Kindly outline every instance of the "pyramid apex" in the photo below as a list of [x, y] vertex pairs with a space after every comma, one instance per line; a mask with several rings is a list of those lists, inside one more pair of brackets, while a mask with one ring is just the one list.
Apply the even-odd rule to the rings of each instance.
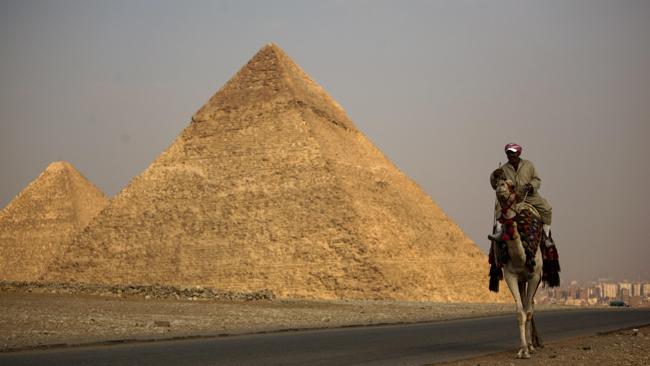
[[65, 161], [55, 161], [51, 163], [46, 167], [45, 171], [53, 173], [71, 168], [73, 168], [71, 164]]
[[260, 49], [260, 51], [267, 50], [274, 52], [277, 57], [282, 60], [285, 60], [282, 62], [287, 62], [291, 64], [295, 63], [291, 58], [284, 50], [283, 48], [278, 45], [279, 44], [272, 42], [270, 42]]
[[[265, 66], [273, 65], [273, 66], [282, 68], [286, 68], [285, 62], [293, 63], [293, 61], [281, 47], [277, 44], [273, 42], [269, 42], [262, 46], [258, 51], [248, 62], [248, 64], [261, 62], [265, 64]], [[274, 59], [273, 62], [267, 58], [270, 57]]]
[[252, 105], [272, 102], [283, 103], [298, 102], [307, 106], [334, 123], [348, 130], [356, 130], [342, 107], [289, 56], [286, 52], [275, 43], [270, 42], [266, 44], [193, 116], [192, 120], [201, 122], [214, 119], [220, 110], [226, 111]]

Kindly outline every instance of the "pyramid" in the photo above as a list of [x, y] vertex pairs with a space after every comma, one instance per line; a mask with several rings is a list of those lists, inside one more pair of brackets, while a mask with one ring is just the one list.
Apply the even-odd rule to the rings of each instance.
[[165, 151], [110, 202], [107, 208], [74, 240], [65, 255], [52, 267], [50, 275], [62, 281], [114, 284], [166, 284], [178, 286], [205, 286], [234, 291], [269, 289], [281, 297], [333, 299], [338, 298], [423, 300], [442, 301], [495, 301], [487, 289], [487, 257], [435, 203], [416, 184], [396, 168], [353, 124], [341, 107], [276, 45], [267, 44], [193, 116], [190, 123]]
[[53, 258], [60, 256], [66, 244], [75, 233], [83, 229], [97, 213], [106, 206], [108, 200], [104, 194], [85, 178], [69, 163], [60, 161], [51, 163], [45, 170], [10, 202], [0, 213], [0, 280], [17, 281], [34, 281], [40, 278]]

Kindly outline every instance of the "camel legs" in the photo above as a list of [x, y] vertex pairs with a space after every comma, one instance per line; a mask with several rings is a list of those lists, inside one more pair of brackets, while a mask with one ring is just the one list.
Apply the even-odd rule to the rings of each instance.
[[534, 307], [534, 297], [541, 281], [541, 276], [537, 273], [533, 275], [533, 276], [526, 284], [525, 299], [523, 299], [524, 306], [526, 314], [526, 330], [527, 342], [530, 352], [534, 354], [535, 346], [541, 346], [538, 344], [536, 344], [537, 334], [533, 338], [532, 329], [532, 322]]
[[517, 354], [517, 358], [530, 358], [527, 339], [526, 338], [526, 328], [527, 318], [522, 301], [522, 292], [520, 288], [517, 276], [508, 271], [504, 271], [504, 279], [508, 286], [515, 301], [517, 310], [517, 315], [520, 337], [520, 348]]
[[528, 296], [528, 291], [527, 282], [522, 281], [518, 283], [522, 305], [525, 316], [525, 328], [524, 332], [528, 349], [530, 354], [533, 354], [535, 351], [531, 341], [532, 337], [531, 329], [532, 311], [531, 307], [532, 305], [530, 300]]

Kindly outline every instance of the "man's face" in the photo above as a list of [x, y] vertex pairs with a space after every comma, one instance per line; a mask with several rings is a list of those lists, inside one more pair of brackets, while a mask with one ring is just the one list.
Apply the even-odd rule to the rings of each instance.
[[518, 154], [516, 152], [512, 151], [506, 151], [506, 153], [508, 160], [511, 164], [516, 164], [518, 163], [520, 159]]

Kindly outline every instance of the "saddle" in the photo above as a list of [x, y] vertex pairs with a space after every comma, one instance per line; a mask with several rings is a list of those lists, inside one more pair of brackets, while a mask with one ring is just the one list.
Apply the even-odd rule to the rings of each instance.
[[[533, 272], [535, 264], [535, 255], [540, 245], [543, 259], [542, 280], [545, 284], [551, 287], [559, 286], [559, 257], [555, 246], [545, 247], [546, 239], [540, 214], [533, 206], [525, 202], [518, 202], [515, 207], [517, 214], [513, 219], [517, 224], [517, 230], [522, 242], [526, 255], [526, 259], [525, 263], [529, 271]], [[498, 281], [504, 278], [501, 269], [509, 260], [508, 252], [505, 241], [495, 241], [490, 249], [489, 264], [491, 264], [490, 275], [490, 282], [489, 287], [491, 291], [498, 292]]]
[[[531, 205], [525, 202], [516, 203], [515, 209], [517, 214], [513, 219], [517, 225], [517, 230], [521, 239], [526, 255], [526, 265], [529, 271], [533, 272], [535, 264], [534, 257], [542, 241], [543, 231], [543, 225], [539, 212]], [[500, 263], [505, 264], [509, 260], [505, 242], [498, 241], [498, 251], [500, 252], [498, 258], [503, 260]]]

